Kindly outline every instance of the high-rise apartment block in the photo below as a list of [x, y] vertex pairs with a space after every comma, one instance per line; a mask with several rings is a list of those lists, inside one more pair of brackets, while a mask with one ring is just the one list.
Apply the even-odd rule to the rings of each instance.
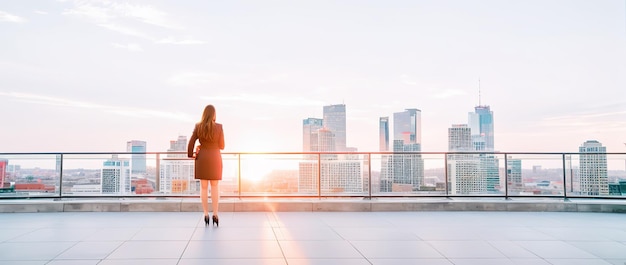
[[184, 154], [168, 154], [166, 158], [162, 159], [160, 164], [159, 185], [159, 191], [166, 193], [193, 193], [199, 191], [199, 180], [194, 179], [194, 174], [195, 170], [194, 165], [194, 160], [187, 158], [187, 136], [179, 136], [177, 140], [170, 141], [170, 147], [167, 152], [184, 152]]
[[[500, 187], [499, 166], [499, 162], [497, 157], [491, 154], [485, 153], [476, 154], [470, 153], [457, 153], [448, 155], [448, 180], [450, 184], [449, 189], [450, 194], [475, 194], [494, 193], [499, 192]], [[489, 106], [475, 106], [475, 112], [468, 114], [468, 124], [454, 124], [448, 131], [448, 148], [450, 152], [475, 152], [494, 151], [493, 122], [493, 114]]]
[[130, 162], [128, 159], [120, 158], [117, 155], [113, 155], [111, 159], [105, 161], [101, 170], [101, 192], [106, 193], [127, 194], [131, 192], [131, 171]]
[[608, 195], [609, 193], [606, 147], [596, 140], [588, 140], [579, 147], [580, 158], [579, 159], [580, 164], [579, 169], [580, 189], [581, 195], [589, 195], [593, 196], [604, 195]]
[[145, 141], [136, 140], [132, 140], [127, 142], [127, 152], [137, 153], [139, 154], [132, 154], [131, 159], [131, 168], [132, 166], [131, 173], [134, 174], [141, 174], [146, 173], [146, 157], [145, 153], [147, 149], [146, 148], [147, 145]]

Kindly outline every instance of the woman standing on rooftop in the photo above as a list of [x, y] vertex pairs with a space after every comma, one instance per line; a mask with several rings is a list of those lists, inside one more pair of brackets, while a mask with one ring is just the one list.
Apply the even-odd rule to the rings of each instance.
[[[205, 225], [209, 225], [210, 221], [209, 215], [208, 194], [208, 187], [209, 181], [211, 186], [211, 199], [213, 211], [212, 221], [214, 225], [219, 226], [218, 210], [219, 210], [219, 182], [222, 178], [222, 161], [221, 152], [224, 148], [224, 136], [222, 124], [216, 123], [216, 113], [214, 105], [207, 105], [204, 109], [201, 120], [195, 125], [192, 135], [188, 144], [188, 157], [195, 157], [195, 179], [200, 179], [201, 185], [201, 200], [204, 213], [204, 217]], [[200, 143], [194, 154], [194, 147], [197, 139]]]

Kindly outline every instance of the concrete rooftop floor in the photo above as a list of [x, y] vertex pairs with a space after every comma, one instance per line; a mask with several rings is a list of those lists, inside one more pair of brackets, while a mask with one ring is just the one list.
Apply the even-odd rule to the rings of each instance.
[[141, 264], [165, 265], [222, 264], [374, 264], [501, 265], [513, 264], [536, 265], [559, 264], [575, 265], [626, 264], [626, 213], [588, 212], [435, 211], [339, 212], [292, 212], [252, 211], [246, 212], [229, 211], [220, 213], [220, 227], [205, 226], [200, 212], [68, 212], [0, 213], [0, 264], [100, 264], [104, 265]]

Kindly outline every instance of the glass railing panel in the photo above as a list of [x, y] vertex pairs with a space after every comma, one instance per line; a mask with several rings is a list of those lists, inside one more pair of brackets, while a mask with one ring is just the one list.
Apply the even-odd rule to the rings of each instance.
[[504, 175], [500, 172], [504, 165], [504, 157], [502, 154], [486, 153], [452, 153], [447, 155], [447, 167], [448, 189], [448, 194], [452, 196], [503, 196], [505, 193]]
[[63, 154], [63, 196], [71, 197], [76, 196], [138, 196], [153, 195], [157, 193], [158, 172], [157, 171], [157, 154], [106, 153], [93, 153], [75, 154]]
[[316, 172], [311, 170], [317, 162], [317, 155], [287, 154], [265, 154], [245, 153], [240, 155], [241, 167], [240, 178], [241, 176], [241, 196], [261, 196], [265, 197], [278, 196], [313, 196], [317, 195]]
[[376, 154], [372, 156], [372, 196], [442, 196], [446, 194], [445, 185], [445, 154], [386, 154]]
[[565, 159], [566, 163], [566, 174], [568, 174], [568, 196], [595, 197], [622, 197], [626, 196], [626, 155], [620, 154], [588, 153], [577, 153], [575, 154], [567, 154]]
[[[367, 175], [363, 173], [368, 161], [368, 155], [356, 153], [345, 153], [343, 154], [321, 154], [321, 165], [319, 169], [320, 187], [320, 192], [321, 196], [366, 196], [368, 190], [364, 190], [364, 179]], [[318, 162], [314, 162], [316, 166]]]
[[507, 178], [507, 191], [509, 196], [564, 196], [564, 185], [569, 186], [569, 183], [564, 183], [563, 166], [563, 154], [513, 154], [507, 156], [507, 162], [506, 171], [504, 174]]
[[11, 154], [9, 155], [0, 155], [0, 197], [47, 197], [60, 195], [60, 155], [54, 154]]
[[[200, 180], [195, 179], [195, 160], [192, 158], [187, 158], [186, 152], [170, 152], [160, 155], [158, 180], [155, 191], [155, 194], [166, 196], [188, 196], [192, 197], [199, 196], [201, 188]], [[223, 166], [222, 179], [220, 183], [220, 194], [224, 196], [239, 196], [239, 185], [238, 181], [239, 167], [238, 154], [224, 153], [222, 155]], [[209, 184], [209, 193], [211, 192]]]

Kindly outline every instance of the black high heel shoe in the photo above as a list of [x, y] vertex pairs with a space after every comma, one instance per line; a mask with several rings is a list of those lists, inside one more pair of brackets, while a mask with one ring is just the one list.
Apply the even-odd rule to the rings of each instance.
[[208, 226], [210, 222], [209, 215], [205, 215], [204, 218], [205, 226]]
[[213, 215], [212, 218], [213, 225], [219, 227], [219, 219], [217, 215]]

